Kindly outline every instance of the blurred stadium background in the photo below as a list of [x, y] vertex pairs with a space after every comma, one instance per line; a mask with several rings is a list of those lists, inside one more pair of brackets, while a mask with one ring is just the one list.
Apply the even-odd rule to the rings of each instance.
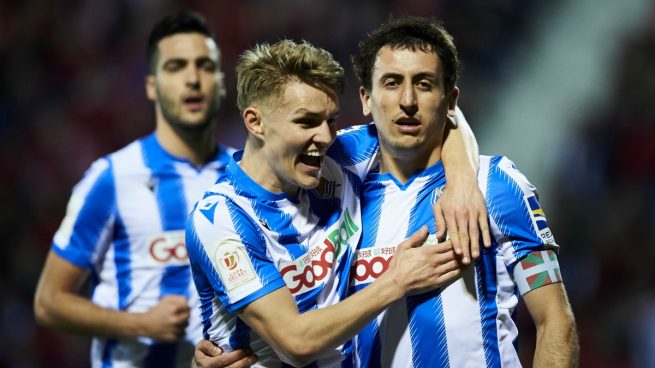
[[[235, 61], [240, 52], [260, 41], [275, 41], [284, 37], [305, 39], [332, 52], [348, 71], [349, 83], [342, 98], [341, 126], [363, 122], [349, 57], [362, 37], [392, 15], [434, 16], [442, 20], [455, 38], [464, 66], [460, 87], [460, 104], [476, 134], [483, 154], [507, 154], [540, 190], [543, 206], [560, 247], [563, 272], [581, 334], [582, 367], [655, 367], [655, 199], [655, 2], [647, 0], [376, 0], [186, 1], [164, 0], [62, 0], [55, 2], [31, 0], [0, 0], [0, 236], [7, 252], [0, 259], [0, 367], [88, 367], [88, 339], [57, 334], [35, 326], [32, 310], [33, 291], [52, 237], [63, 216], [70, 190], [93, 160], [154, 129], [154, 112], [144, 93], [146, 34], [157, 19], [174, 10], [189, 8], [204, 14], [215, 32], [223, 54], [222, 66], [227, 75], [227, 96], [218, 119], [221, 142], [240, 148], [244, 137], [235, 103]], [[518, 310], [521, 331], [520, 352], [529, 368], [535, 334], [526, 310]]]

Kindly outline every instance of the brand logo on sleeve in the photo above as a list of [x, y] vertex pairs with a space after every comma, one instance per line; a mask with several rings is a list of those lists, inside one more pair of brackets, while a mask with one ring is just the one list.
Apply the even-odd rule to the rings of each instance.
[[183, 229], [178, 231], [167, 231], [153, 236], [147, 239], [146, 242], [148, 249], [149, 262], [153, 265], [158, 266], [189, 265], [189, 259], [185, 243], [185, 233]]
[[524, 196], [524, 199], [528, 207], [533, 226], [536, 232], [545, 244], [554, 244], [555, 242], [553, 235], [549, 228], [546, 217], [544, 212], [541, 208], [537, 199], [536, 195], [533, 193], [527, 196]]
[[215, 263], [222, 282], [228, 292], [256, 278], [257, 276], [253, 266], [247, 254], [246, 248], [239, 240], [233, 239], [229, 239], [221, 242], [217, 245], [215, 255]]

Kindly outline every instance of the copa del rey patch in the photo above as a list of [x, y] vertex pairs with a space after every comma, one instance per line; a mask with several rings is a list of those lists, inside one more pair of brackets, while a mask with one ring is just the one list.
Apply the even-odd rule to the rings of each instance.
[[245, 246], [238, 240], [234, 239], [229, 239], [223, 241], [217, 245], [215, 256], [215, 261], [216, 267], [219, 272], [222, 281], [225, 287], [226, 291], [230, 291], [256, 278], [256, 274], [252, 264], [246, 252]]

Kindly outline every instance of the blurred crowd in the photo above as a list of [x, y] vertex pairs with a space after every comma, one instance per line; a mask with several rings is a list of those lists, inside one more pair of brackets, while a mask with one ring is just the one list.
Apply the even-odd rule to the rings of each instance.
[[[484, 122], [485, 91], [501, 79], [512, 77], [510, 71], [517, 57], [516, 46], [529, 41], [535, 31], [535, 19], [562, 0], [541, 3], [533, 0], [398, 0], [376, 1], [316, 0], [246, 1], [64, 0], [55, 2], [0, 0], [0, 204], [0, 233], [8, 253], [0, 261], [0, 367], [88, 367], [88, 339], [63, 335], [36, 327], [32, 311], [33, 292], [52, 237], [63, 217], [70, 190], [94, 159], [115, 150], [154, 129], [154, 110], [144, 91], [146, 36], [155, 21], [172, 11], [187, 7], [203, 14], [215, 32], [221, 49], [228, 93], [219, 114], [219, 141], [240, 148], [244, 137], [235, 105], [235, 64], [239, 53], [258, 42], [289, 38], [307, 40], [332, 52], [347, 70], [350, 81], [342, 98], [341, 126], [363, 122], [357, 97], [357, 84], [349, 60], [360, 38], [392, 15], [419, 15], [440, 18], [455, 37], [463, 64], [462, 104], [473, 129]], [[554, 173], [555, 187], [546, 210], [558, 243], [562, 246], [564, 275], [580, 329], [583, 367], [655, 367], [655, 246], [655, 212], [649, 209], [655, 198], [655, 20], [625, 41], [619, 63], [608, 77], [613, 80], [612, 99], [581, 122], [574, 122], [566, 152], [562, 152], [560, 172]], [[531, 353], [529, 318], [524, 311], [519, 315], [527, 332], [522, 335], [521, 344], [527, 367]]]

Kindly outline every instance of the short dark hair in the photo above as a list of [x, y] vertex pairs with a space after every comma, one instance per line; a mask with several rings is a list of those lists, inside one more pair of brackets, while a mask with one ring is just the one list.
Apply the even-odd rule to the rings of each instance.
[[432, 19], [408, 16], [390, 20], [371, 33], [363, 40], [359, 44], [358, 52], [352, 56], [352, 61], [355, 72], [361, 84], [366, 90], [370, 91], [372, 86], [372, 76], [374, 63], [378, 53], [383, 47], [387, 46], [393, 49], [407, 49], [414, 51], [434, 52], [438, 55], [444, 67], [444, 80], [446, 93], [455, 87], [459, 72], [459, 62], [453, 38], [445, 29], [439, 21]]
[[181, 33], [200, 33], [214, 40], [214, 35], [209, 29], [204, 18], [199, 14], [195, 12], [187, 10], [172, 14], [164, 18], [155, 24], [148, 38], [146, 59], [148, 66], [148, 70], [149, 74], [155, 74], [158, 54], [158, 45], [161, 40], [170, 36]]

